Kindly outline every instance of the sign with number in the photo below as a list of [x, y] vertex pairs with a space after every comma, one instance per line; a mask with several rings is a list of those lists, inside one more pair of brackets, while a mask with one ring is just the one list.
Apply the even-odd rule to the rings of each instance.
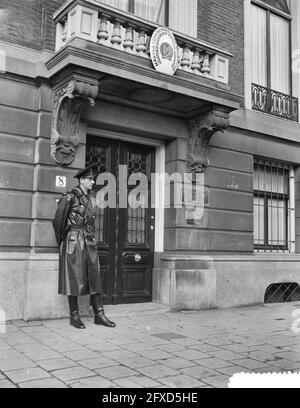
[[61, 188], [65, 188], [66, 186], [66, 177], [64, 176], [58, 176], [60, 175], [56, 176], [56, 187]]

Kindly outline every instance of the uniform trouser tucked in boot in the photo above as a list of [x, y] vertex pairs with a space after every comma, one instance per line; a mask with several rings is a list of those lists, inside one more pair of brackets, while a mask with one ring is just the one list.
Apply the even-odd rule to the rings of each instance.
[[81, 320], [79, 315], [78, 304], [78, 300], [77, 296], [68, 296], [69, 305], [70, 311], [70, 324], [76, 328], [81, 329], [85, 329], [85, 326]]
[[102, 300], [102, 297], [100, 293], [97, 293], [92, 295], [91, 294], [90, 299], [91, 303], [95, 317], [94, 318], [94, 323], [97, 325], [103, 325], [107, 327], [115, 327], [116, 325], [115, 323], [109, 320], [106, 316], [104, 312]]

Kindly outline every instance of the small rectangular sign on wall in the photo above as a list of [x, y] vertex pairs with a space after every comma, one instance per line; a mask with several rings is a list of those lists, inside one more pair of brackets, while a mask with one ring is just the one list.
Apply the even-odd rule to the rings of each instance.
[[56, 178], [56, 187], [61, 188], [65, 188], [66, 186], [66, 176], [61, 176], [57, 175]]

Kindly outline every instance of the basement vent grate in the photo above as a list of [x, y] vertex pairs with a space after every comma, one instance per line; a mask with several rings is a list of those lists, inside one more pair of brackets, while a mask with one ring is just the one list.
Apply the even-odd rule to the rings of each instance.
[[287, 282], [288, 283], [275, 283], [270, 285], [267, 289], [265, 293], [265, 297], [264, 302], [267, 303], [276, 303], [291, 302], [295, 302], [300, 300], [300, 289], [299, 285], [300, 284]]

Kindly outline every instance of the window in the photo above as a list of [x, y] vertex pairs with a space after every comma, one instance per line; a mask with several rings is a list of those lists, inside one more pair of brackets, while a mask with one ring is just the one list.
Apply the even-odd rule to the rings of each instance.
[[292, 167], [287, 164], [281, 163], [277, 163], [266, 160], [255, 160], [254, 165], [254, 247], [256, 251], [273, 252], [294, 252], [294, 211], [293, 182], [294, 180]]
[[130, 12], [148, 20], [161, 25], [168, 26], [172, 29], [197, 38], [197, 0], [117, 0], [100, 0], [101, 2], [124, 11]]
[[267, 88], [289, 95], [291, 94], [291, 66], [290, 21], [287, 17], [252, 3], [251, 8], [251, 60], [252, 82]]
[[276, 8], [286, 13], [290, 13], [291, 0], [263, 0], [263, 1], [271, 6]]

